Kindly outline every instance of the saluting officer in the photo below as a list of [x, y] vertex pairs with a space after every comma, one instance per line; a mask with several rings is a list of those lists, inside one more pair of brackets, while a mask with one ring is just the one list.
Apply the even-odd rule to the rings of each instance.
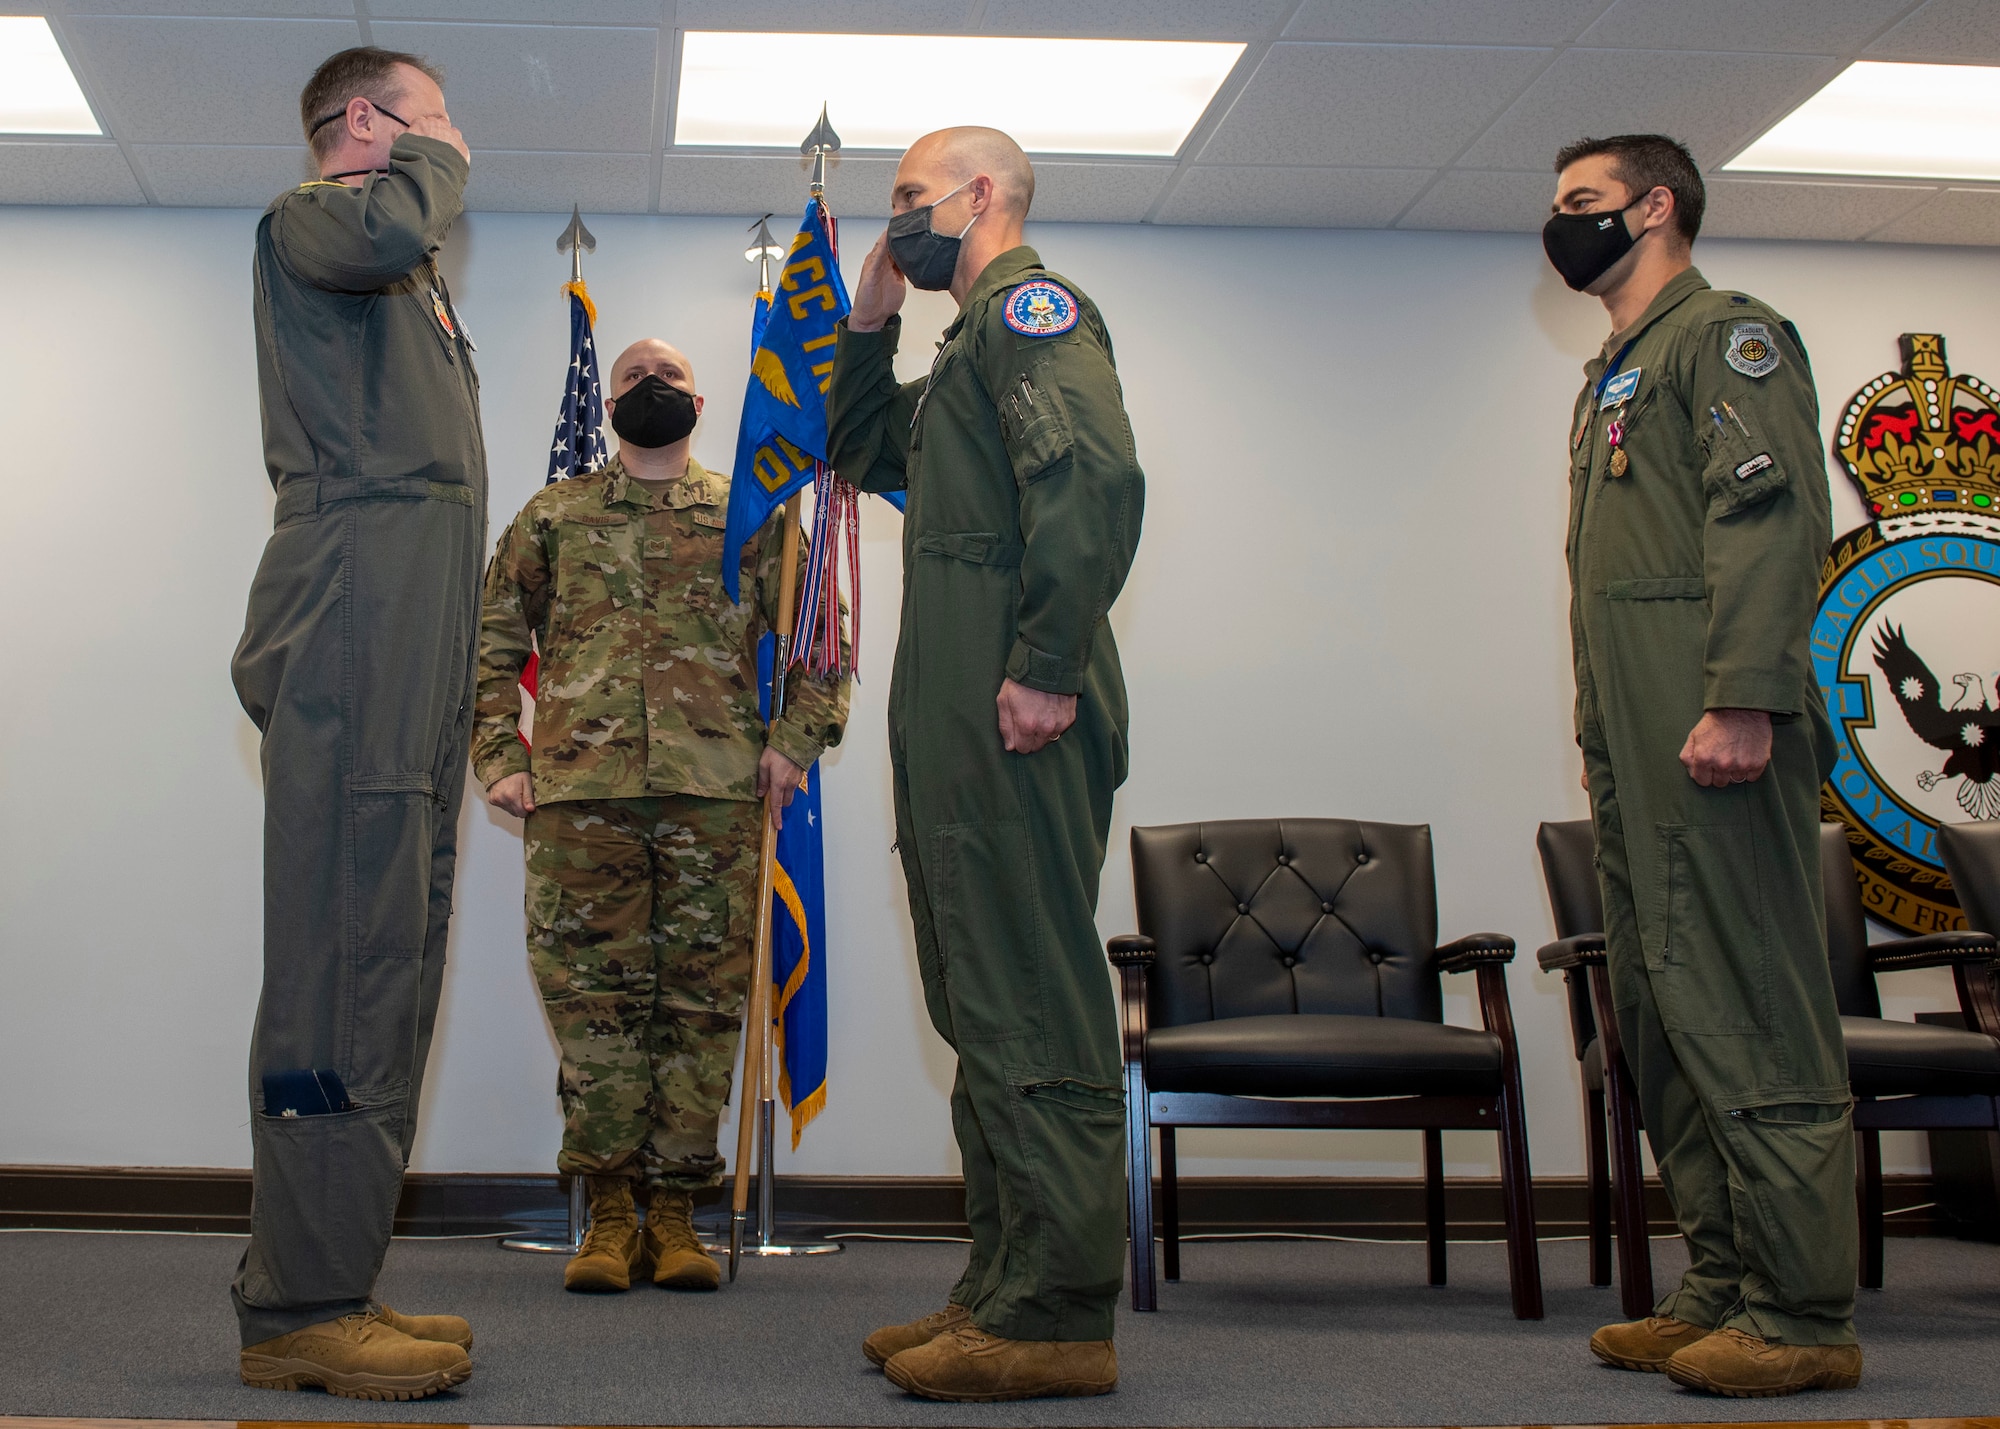
[[[870, 1335], [863, 1350], [901, 1388], [936, 1400], [988, 1400], [1106, 1393], [1116, 1385], [1113, 1318], [1125, 1242], [1122, 1103], [1116, 1018], [1093, 917], [1114, 792], [1127, 770], [1127, 697], [1106, 613], [1125, 580], [1138, 540], [1144, 490], [1106, 330], [1094, 305], [1021, 242], [1035, 179], [1022, 149], [997, 130], [961, 127], [924, 136], [903, 156], [893, 184], [893, 219], [863, 265], [853, 309], [840, 328], [828, 407], [833, 465], [864, 490], [907, 489], [903, 610], [888, 712], [896, 819], [928, 1009], [960, 1062], [951, 1102], [975, 1244], [944, 1310]], [[899, 384], [893, 371], [906, 285], [949, 290], [960, 304], [926, 382]]]
[[1831, 520], [1815, 393], [1804, 347], [1791, 324], [1753, 297], [1711, 289], [1690, 260], [1704, 205], [1703, 182], [1686, 148], [1660, 135], [1582, 141], [1563, 150], [1546, 252], [1570, 287], [1601, 298], [1615, 329], [1587, 370], [1570, 429], [1572, 624], [1579, 736], [1593, 808], [1614, 999], [1649, 1138], [1690, 1256], [1689, 1271], [1646, 1320], [1600, 1328], [1590, 1346], [1601, 1360], [1715, 1393], [1755, 1397], [1858, 1384], [1862, 1359], [1852, 1320], [1858, 1252], [1850, 1091], [1826, 952], [1818, 854], [1818, 792], [1834, 761], [1834, 740], [1806, 647]]
[[232, 672], [241, 703], [261, 732], [266, 813], [264, 979], [251, 1052], [253, 1191], [250, 1241], [234, 1285], [244, 1383], [287, 1390], [310, 1384], [365, 1399], [419, 1399], [468, 1377], [471, 1332], [462, 1318], [401, 1316], [371, 1301], [416, 1129], [419, 1095], [441, 992], [468, 742], [487, 478], [472, 351], [433, 257], [461, 210], [469, 150], [447, 115], [438, 71], [414, 55], [362, 47], [331, 56], [301, 93], [301, 122], [323, 177], [275, 199], [256, 229], [254, 305], [265, 457], [276, 496], [275, 527], [255, 576]]

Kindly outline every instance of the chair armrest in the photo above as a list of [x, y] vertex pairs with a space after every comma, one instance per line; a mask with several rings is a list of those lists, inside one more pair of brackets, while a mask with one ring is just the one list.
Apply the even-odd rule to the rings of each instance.
[[1136, 934], [1126, 934], [1112, 937], [1107, 944], [1107, 958], [1113, 965], [1122, 968], [1133, 966], [1146, 969], [1155, 961], [1157, 947], [1151, 938]]
[[1872, 945], [1867, 949], [1871, 971], [1881, 972], [1973, 963], [1991, 963], [2000, 957], [2000, 949], [1992, 935], [1978, 932], [1952, 931], [1893, 940]]
[[1604, 965], [1606, 961], [1605, 935], [1600, 932], [1573, 935], [1544, 946], [1537, 952], [1537, 961], [1542, 970], [1548, 972], [1562, 971]]
[[1507, 935], [1495, 933], [1474, 933], [1437, 949], [1437, 966], [1441, 972], [1450, 973], [1469, 971], [1483, 965], [1495, 965], [1510, 963], [1515, 955], [1516, 945], [1514, 939]]

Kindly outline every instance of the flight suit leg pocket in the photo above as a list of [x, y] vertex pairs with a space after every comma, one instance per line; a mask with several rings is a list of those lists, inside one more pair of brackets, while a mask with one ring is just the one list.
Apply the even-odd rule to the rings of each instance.
[[251, 1231], [256, 1253], [247, 1261], [244, 1294], [249, 1303], [273, 1307], [311, 1305], [364, 1300], [369, 1296], [391, 1233], [402, 1173], [402, 1101], [317, 1116], [282, 1117], [257, 1112], [253, 1118], [254, 1178]]
[[1031, 850], [1026, 825], [1016, 820], [943, 825], [931, 832], [931, 870], [935, 872], [936, 971], [957, 1040], [997, 1041], [1039, 1035], [1042, 1026], [1039, 903], [1033, 884]]
[[1721, 825], [1659, 824], [1656, 828], [1662, 879], [1663, 933], [1656, 951], [1648, 949], [1648, 966], [1663, 1025], [1668, 1032], [1727, 1035], [1766, 1032], [1771, 1022], [1771, 953], [1753, 829], [1746, 823]]
[[1032, 1193], [1034, 1228], [1029, 1238], [1040, 1292], [1035, 1302], [1060, 1316], [1063, 1323], [1048, 1325], [1037, 1338], [1088, 1339], [1108, 1337], [1108, 1304], [1121, 1287], [1124, 1219], [1124, 1097], [1118, 1084], [1102, 1077], [1064, 1068], [1011, 1064], [1003, 1067], [1015, 1132]]
[[360, 956], [419, 959], [428, 935], [431, 871], [438, 806], [428, 771], [356, 777], [349, 781], [350, 835], [349, 861], [351, 945]]

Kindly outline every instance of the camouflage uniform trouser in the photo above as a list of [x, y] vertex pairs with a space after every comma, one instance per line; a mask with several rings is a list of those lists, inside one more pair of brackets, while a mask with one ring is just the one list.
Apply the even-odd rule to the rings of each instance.
[[668, 796], [554, 803], [537, 807], [525, 824], [528, 955], [560, 1053], [559, 1099], [565, 1121], [558, 1170], [573, 1173], [623, 1175], [647, 1184], [690, 1190], [720, 1183], [723, 1164], [716, 1147], [720, 1111], [728, 1098], [752, 956], [761, 802]]

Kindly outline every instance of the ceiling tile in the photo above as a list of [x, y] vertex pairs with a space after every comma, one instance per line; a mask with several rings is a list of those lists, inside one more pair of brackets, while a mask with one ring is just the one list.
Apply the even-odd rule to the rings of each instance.
[[972, 0], [679, 0], [674, 14], [677, 27], [686, 30], [744, 31], [783, 31], [807, 33], [924, 33], [964, 32], [973, 11]]
[[196, 17], [227, 16], [354, 19], [354, 0], [73, 0], [64, 8], [60, 1], [18, 5], [0, 2], [0, 13], [55, 13], [59, 15], [164, 16]]
[[1497, 114], [1547, 60], [1547, 50], [1468, 47], [1360, 46], [1285, 43], [1274, 45], [1199, 154], [1203, 162], [1437, 166], [1446, 163]]
[[651, 147], [658, 31], [649, 29], [531, 25], [436, 24], [377, 21], [370, 29], [377, 44], [421, 54], [445, 67], [451, 114], [471, 146], [513, 150], [647, 152]]
[[1584, 136], [1647, 132], [1668, 133], [1688, 144], [1703, 166], [1719, 163], [1825, 84], [1840, 67], [1836, 61], [1804, 56], [1572, 49], [1564, 52], [1465, 154], [1460, 162], [1469, 167], [1528, 171], [1546, 167], [1561, 147]]
[[1397, 228], [1468, 231], [1537, 232], [1549, 216], [1556, 178], [1549, 172], [1509, 172], [1453, 170], [1446, 172], [1398, 222]]
[[1055, 35], [1114, 38], [1245, 40], [1264, 37], [1283, 23], [1292, 0], [1239, 0], [1222, 6], [1211, 0], [988, 0], [977, 29], [984, 35]]
[[300, 90], [320, 63], [332, 53], [361, 43], [357, 21], [244, 18], [136, 18], [94, 16], [69, 18], [63, 25], [87, 84], [103, 106], [115, 133], [130, 142], [294, 145], [302, 140], [298, 106]]
[[559, 213], [573, 205], [591, 213], [645, 213], [649, 209], [652, 157], [642, 154], [495, 152], [476, 150], [465, 198], [467, 210]]
[[163, 206], [264, 208], [281, 194], [317, 175], [309, 167], [304, 144], [288, 146], [134, 146], [135, 158]]
[[1048, 222], [1137, 222], [1143, 218], [1175, 170], [1172, 164], [1075, 163], [1048, 161], [1035, 163], [1036, 191], [1030, 219]]
[[664, 20], [663, 0], [564, 0], [558, 11], [544, 0], [367, 0], [369, 14], [375, 19], [422, 19], [478, 21], [497, 23], [553, 23], [572, 24], [605, 23], [658, 27]]
[[2000, 189], [1949, 189], [1870, 236], [1874, 241], [1943, 244], [2000, 246]]
[[1159, 214], [1158, 223], [1203, 225], [1374, 228], [1387, 226], [1432, 177], [1432, 170], [1406, 169], [1268, 168], [1198, 165], [1185, 171]]
[[0, 142], [0, 204], [140, 205], [146, 202], [128, 163], [115, 144], [106, 143]]
[[1840, 55], [1859, 48], [1906, 7], [1909, 0], [1755, 0], [1676, 0], [1669, 5], [1656, 0], [1618, 0], [1577, 42], [1586, 46], [1717, 51], [1758, 51]]
[[1912, 209], [1938, 191], [1934, 185], [1872, 185], [1836, 182], [1711, 179], [1707, 186], [1708, 207], [1702, 230], [1703, 236], [1772, 239], [1858, 240]]
[[[803, 212], [808, 195], [809, 161], [798, 155], [739, 156], [669, 153], [664, 159], [659, 212], [670, 214], [743, 215], [747, 220], [767, 211], [775, 213], [773, 232], [795, 231], [797, 216]], [[846, 216], [885, 215], [889, 208], [889, 193], [897, 160], [835, 158], [828, 167], [827, 198], [836, 214]]]
[[1412, 0], [1306, 0], [1285, 32], [1287, 38], [1328, 40], [1474, 44], [1557, 44], [1572, 38], [1606, 8], [1607, 0]]
[[2000, 7], [1991, 0], [1930, 0], [1866, 50], [1869, 58], [1952, 63], [2000, 63]]

